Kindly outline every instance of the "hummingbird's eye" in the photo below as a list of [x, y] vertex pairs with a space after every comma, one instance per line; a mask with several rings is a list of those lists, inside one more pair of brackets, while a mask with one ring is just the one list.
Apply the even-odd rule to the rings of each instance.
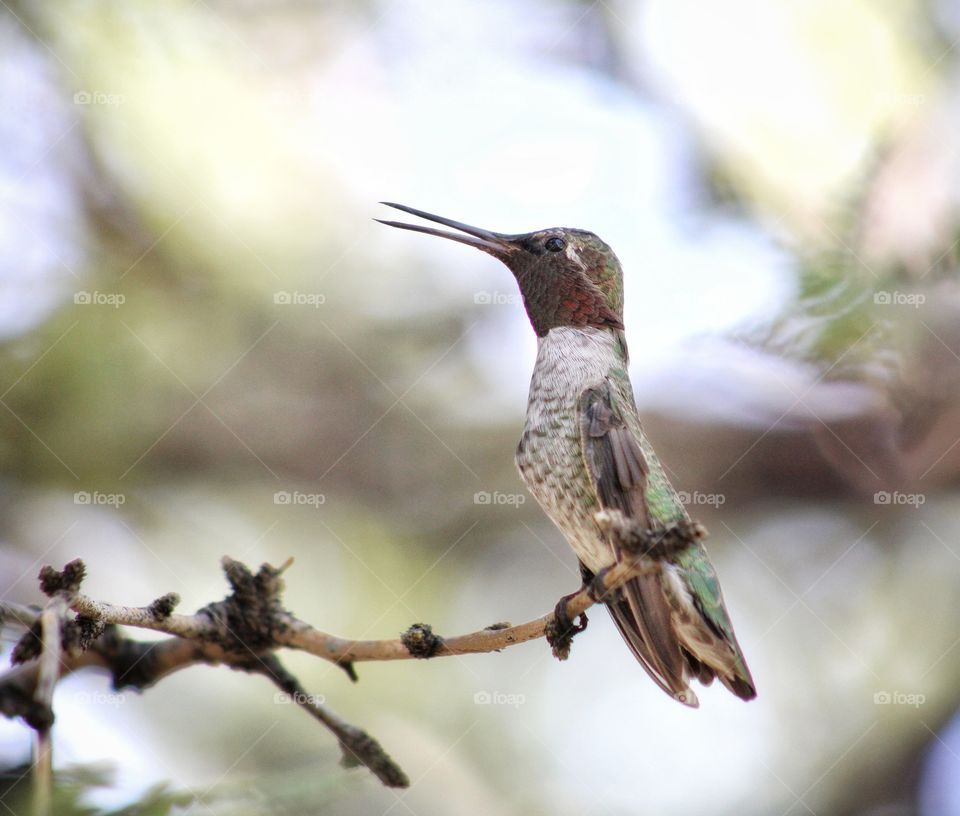
[[566, 244], [564, 240], [557, 236], [552, 236], [545, 241], [544, 245], [546, 249], [552, 252], [559, 252], [565, 249]]

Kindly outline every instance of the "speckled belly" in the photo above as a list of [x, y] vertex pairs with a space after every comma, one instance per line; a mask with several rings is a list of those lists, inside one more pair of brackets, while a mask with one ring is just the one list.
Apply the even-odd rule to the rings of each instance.
[[544, 435], [539, 428], [526, 426], [517, 451], [516, 462], [522, 478], [528, 489], [548, 516], [561, 531], [578, 557], [594, 572], [612, 562], [612, 555], [606, 542], [602, 539], [592, 516], [600, 508], [593, 487], [583, 462], [578, 435], [566, 434], [560, 436]]
[[536, 365], [531, 383], [526, 420], [516, 456], [516, 462], [524, 483], [546, 513], [562, 532], [578, 557], [594, 572], [613, 562], [612, 552], [593, 521], [593, 514], [600, 508], [582, 453], [577, 412], [579, 398], [584, 389], [602, 382], [613, 361], [613, 351], [608, 346], [608, 335], [589, 335], [580, 330], [555, 330], [541, 341]]

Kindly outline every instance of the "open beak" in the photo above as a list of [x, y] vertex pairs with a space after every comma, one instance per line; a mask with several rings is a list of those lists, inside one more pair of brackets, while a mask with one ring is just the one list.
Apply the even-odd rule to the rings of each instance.
[[378, 219], [373, 220], [390, 226], [445, 238], [475, 247], [503, 260], [507, 254], [513, 252], [516, 246], [513, 242], [514, 236], [497, 233], [475, 227], [399, 204], [388, 202], [379, 202], [385, 205], [433, 222], [458, 230], [464, 235], [430, 227]]

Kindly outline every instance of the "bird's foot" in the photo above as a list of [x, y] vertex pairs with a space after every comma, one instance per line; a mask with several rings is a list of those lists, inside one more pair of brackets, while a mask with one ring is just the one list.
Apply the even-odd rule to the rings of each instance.
[[667, 559], [676, 552], [706, 537], [707, 531], [699, 522], [687, 519], [659, 528], [644, 528], [618, 510], [604, 510], [595, 514], [594, 518], [600, 528], [620, 550], [635, 555], [648, 557], [657, 560]]
[[556, 605], [553, 619], [545, 627], [545, 637], [551, 647], [553, 655], [560, 660], [566, 660], [569, 656], [574, 636], [587, 629], [588, 619], [585, 613], [581, 613], [577, 618], [577, 622], [572, 621], [568, 615], [566, 609], [567, 602], [578, 593], [573, 593], [560, 599]]

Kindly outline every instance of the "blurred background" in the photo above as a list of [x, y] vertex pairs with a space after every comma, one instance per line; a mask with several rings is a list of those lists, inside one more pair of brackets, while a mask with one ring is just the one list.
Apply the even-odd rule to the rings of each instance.
[[[223, 596], [222, 554], [251, 564], [297, 559], [287, 574], [287, 607], [323, 629], [354, 638], [393, 637], [417, 620], [447, 635], [540, 615], [579, 584], [574, 556], [524, 491], [513, 464], [536, 345], [507, 269], [478, 251], [376, 225], [389, 199], [507, 233], [560, 225], [593, 229], [616, 249], [626, 269], [627, 330], [635, 389], [647, 430], [694, 514], [712, 531], [708, 544], [760, 696], [746, 705], [719, 687], [702, 690], [700, 711], [685, 710], [650, 683], [599, 609], [563, 664], [539, 641], [497, 655], [359, 666], [359, 685], [317, 658], [286, 656], [309, 690], [378, 738], [411, 775], [409, 791], [386, 791], [364, 769], [343, 771], [334, 739], [260, 679], [204, 667], [178, 673], [143, 695], [111, 692], [102, 675], [70, 676], [57, 690], [55, 748], [66, 812], [153, 812], [335, 814], [874, 814], [960, 815], [960, 289], [957, 278], [960, 231], [960, 13], [950, 0], [760, 2], [505, 0], [161, 3], [3, 0], [0, 20], [0, 598], [35, 603], [39, 565], [86, 559], [90, 595], [135, 606], [176, 590], [186, 612]], [[31, 736], [22, 722], [0, 722], [3, 803], [16, 810]]]

